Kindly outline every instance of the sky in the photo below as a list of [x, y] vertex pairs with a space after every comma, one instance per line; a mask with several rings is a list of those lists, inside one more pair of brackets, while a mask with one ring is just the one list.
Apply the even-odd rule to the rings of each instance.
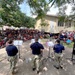
[[20, 9], [24, 14], [25, 12], [27, 16], [31, 16], [30, 8], [25, 2], [20, 5]]
[[[26, 3], [22, 3], [20, 6], [20, 10], [24, 13], [26, 13], [27, 16], [32, 16], [30, 9], [30, 8]], [[55, 8], [54, 7], [50, 8], [50, 10], [46, 13], [52, 15], [56, 15], [58, 11], [58, 8]], [[67, 5], [67, 7], [66, 14], [69, 15], [70, 15], [71, 9], [71, 5]]]

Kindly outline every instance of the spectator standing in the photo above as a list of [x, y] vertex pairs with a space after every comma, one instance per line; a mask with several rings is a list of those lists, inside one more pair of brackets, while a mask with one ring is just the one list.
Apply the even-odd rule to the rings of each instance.
[[74, 36], [73, 37], [75, 41], [75, 31], [74, 33]]

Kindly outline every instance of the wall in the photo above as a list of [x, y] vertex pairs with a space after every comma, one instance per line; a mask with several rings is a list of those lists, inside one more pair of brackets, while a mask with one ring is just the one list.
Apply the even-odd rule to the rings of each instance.
[[42, 30], [46, 31], [45, 32], [58, 33], [62, 30], [66, 31], [64, 30], [73, 31], [74, 29], [74, 22], [71, 23], [72, 26], [67, 28], [65, 26], [61, 27], [58, 27], [58, 17], [56, 16], [46, 16], [46, 18], [45, 19], [48, 24], [47, 26], [41, 26], [41, 24], [40, 26], [41, 20], [39, 20], [36, 22], [35, 29], [37, 29], [41, 31]]

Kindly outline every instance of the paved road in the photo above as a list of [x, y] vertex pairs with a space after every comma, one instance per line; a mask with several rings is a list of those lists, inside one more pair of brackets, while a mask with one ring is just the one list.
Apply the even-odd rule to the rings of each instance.
[[[64, 69], [57, 69], [53, 66], [55, 62], [55, 61], [49, 59], [45, 64], [45, 66], [46, 66], [48, 70], [47, 71], [43, 71], [42, 70], [41, 75], [75, 75], [75, 66], [72, 62], [71, 59], [71, 55], [72, 49], [68, 48], [66, 48], [66, 50], [64, 52], [64, 61], [63, 59], [64, 65]], [[21, 60], [20, 58], [17, 65], [18, 71], [15, 75], [37, 75], [36, 72], [37, 71], [33, 72], [32, 69], [32, 61], [28, 61], [29, 58], [33, 58], [32, 57], [31, 51], [29, 47], [30, 45], [30, 41], [25, 42], [22, 46], [20, 51], [21, 55]], [[6, 58], [7, 58], [7, 56], [5, 50], [6, 49], [1, 49], [0, 52], [0, 75], [11, 75], [9, 67], [9, 63]], [[45, 46], [44, 57], [47, 57], [48, 53], [48, 48], [45, 44], [44, 46]], [[47, 40], [43, 40], [42, 44], [43, 43], [44, 45], [46, 41]], [[25, 61], [22, 61], [23, 60]]]

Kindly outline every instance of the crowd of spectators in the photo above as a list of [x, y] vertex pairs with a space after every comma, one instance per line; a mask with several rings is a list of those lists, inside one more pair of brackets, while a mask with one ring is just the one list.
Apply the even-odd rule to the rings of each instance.
[[75, 31], [60, 31], [60, 32], [56, 34], [52, 33], [48, 33], [44, 32], [46, 33], [42, 32], [38, 31], [39, 30], [31, 29], [24, 29], [16, 30], [6, 29], [8, 30], [4, 30], [0, 31], [0, 48], [5, 46], [6, 41], [10, 38], [14, 40], [23, 40], [24, 41], [31, 40], [37, 33], [39, 37], [42, 38], [52, 37], [56, 39], [59, 38], [59, 39], [65, 41], [63, 42], [67, 42], [67, 40], [69, 40], [73, 41], [74, 38], [75, 40]]
[[[11, 38], [11, 39], [16, 40], [22, 40], [24, 41], [31, 40], [37, 33], [39, 37], [42, 38], [44, 37], [43, 32], [41, 32], [37, 30], [33, 29], [24, 29], [16, 30], [12, 29], [14, 30], [8, 29], [6, 30], [4, 30], [0, 31], [0, 48], [5, 46], [6, 41]], [[45, 33], [45, 35], [46, 35], [46, 34]]]
[[70, 43], [74, 41], [75, 37], [75, 31], [64, 31], [66, 32], [62, 31], [59, 33], [60, 40], [62, 40], [67, 43]]
[[32, 39], [32, 37], [36, 34], [38, 34], [41, 33], [37, 30], [31, 29], [26, 29], [14, 30], [9, 29], [1, 31], [0, 32], [0, 47], [2, 47], [10, 37], [11, 39], [16, 40], [23, 40], [24, 41]]

